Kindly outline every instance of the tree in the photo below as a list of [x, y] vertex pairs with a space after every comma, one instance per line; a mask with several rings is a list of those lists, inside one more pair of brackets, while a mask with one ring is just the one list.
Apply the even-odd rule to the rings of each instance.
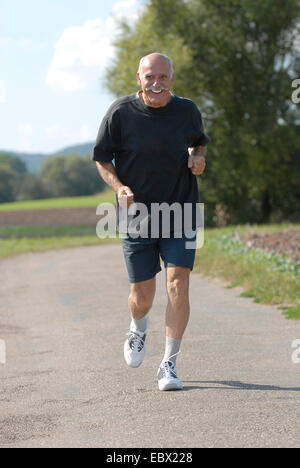
[[90, 160], [89, 155], [82, 157], [78, 155], [71, 155], [67, 157], [57, 156], [48, 158], [42, 165], [40, 176], [46, 190], [50, 197], [75, 196], [90, 195], [102, 191], [104, 188], [104, 183], [100, 178], [95, 168], [94, 163]]
[[296, 43], [299, 38], [299, 0], [293, 0], [198, 0], [151, 0], [145, 7], [144, 12], [137, 24], [132, 28], [122, 23], [120, 36], [116, 42], [117, 56], [115, 63], [107, 72], [107, 87], [117, 95], [132, 93], [135, 85], [135, 73], [140, 57], [156, 50], [167, 54], [173, 59], [175, 72], [175, 93], [192, 99], [200, 106], [208, 131], [213, 141], [209, 148], [208, 165], [205, 174], [199, 179], [202, 201], [206, 203], [207, 222], [214, 223], [219, 207], [229, 223], [246, 222], [263, 222], [293, 218], [300, 209], [299, 182], [295, 182], [295, 177], [300, 173], [299, 142], [299, 109], [291, 103], [291, 81], [300, 76], [299, 48]]
[[25, 164], [19, 159], [15, 157], [7, 155], [0, 154], [0, 202], [10, 202], [15, 200], [16, 193], [18, 186], [19, 178], [25, 174], [27, 170]]
[[55, 157], [51, 157], [45, 160], [41, 167], [40, 176], [46, 190], [50, 197], [61, 197], [69, 195], [69, 184], [68, 177], [65, 170], [65, 158], [61, 156], [57, 156]]
[[41, 179], [37, 175], [33, 174], [24, 174], [23, 176], [19, 176], [18, 184], [16, 192], [16, 200], [33, 200], [38, 199], [47, 198], [48, 194], [45, 188]]
[[27, 173], [27, 169], [25, 164], [23, 161], [16, 157], [7, 155], [8, 154], [0, 154], [0, 166], [3, 165], [7, 165], [15, 172], [21, 174]]
[[0, 203], [2, 203], [14, 201], [15, 197], [15, 187], [17, 176], [17, 174], [7, 165], [0, 165]]
[[104, 183], [95, 170], [95, 166], [93, 162], [91, 162], [89, 156], [81, 157], [77, 155], [72, 155], [65, 159], [65, 171], [67, 175], [69, 183], [69, 195], [90, 195], [96, 193], [104, 189]]

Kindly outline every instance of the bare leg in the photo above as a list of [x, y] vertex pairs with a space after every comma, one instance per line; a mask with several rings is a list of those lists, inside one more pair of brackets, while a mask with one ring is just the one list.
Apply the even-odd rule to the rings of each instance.
[[189, 285], [190, 269], [182, 267], [168, 267], [166, 270], [166, 280], [168, 299], [168, 303], [166, 313], [166, 344], [164, 357], [158, 371], [158, 386], [161, 391], [172, 390], [180, 390], [184, 387], [177, 375], [176, 364], [176, 358], [180, 351], [181, 341], [188, 323], [190, 314], [189, 293]]
[[145, 281], [131, 284], [131, 293], [128, 300], [128, 303], [132, 318], [138, 320], [145, 316], [148, 313], [152, 306], [155, 294], [156, 284], [156, 277], [152, 278], [152, 279]]
[[168, 302], [166, 314], [166, 335], [171, 338], [181, 339], [182, 338], [189, 320], [190, 313], [189, 292], [189, 279], [191, 270], [189, 268], [179, 267], [168, 267], [166, 270], [166, 277], [168, 298]]

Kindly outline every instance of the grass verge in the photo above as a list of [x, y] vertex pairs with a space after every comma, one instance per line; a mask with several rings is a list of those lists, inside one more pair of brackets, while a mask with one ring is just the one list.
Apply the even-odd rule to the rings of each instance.
[[[234, 237], [237, 230], [241, 233], [245, 233], [247, 229], [254, 229], [245, 227], [232, 227], [221, 229], [206, 229], [205, 234], [205, 243], [203, 248], [196, 253], [195, 271], [210, 277], [220, 277], [229, 282], [231, 287], [241, 286], [244, 290], [241, 296], [254, 298], [255, 302], [276, 305], [282, 309], [285, 317], [292, 319], [300, 319], [300, 265], [295, 263], [286, 256], [247, 247], [244, 243]], [[254, 228], [256, 232], [266, 232], [276, 230], [276, 226], [267, 227]], [[277, 231], [290, 228], [282, 225], [277, 227]]]
[[34, 210], [53, 209], [72, 208], [91, 207], [95, 207], [101, 203], [115, 203], [115, 193], [110, 189], [108, 189], [95, 195], [89, 196], [74, 197], [56, 198], [36, 200], [24, 201], [5, 203], [0, 204], [0, 211], [11, 211]]
[[2, 259], [25, 253], [34, 252], [40, 252], [50, 250], [54, 250], [66, 248], [72, 248], [76, 247], [97, 245], [109, 243], [120, 243], [120, 238], [110, 239], [100, 239], [95, 235], [92, 236], [83, 236], [79, 237], [75, 236], [53, 237], [45, 238], [22, 238], [6, 239], [0, 240], [0, 259]]
[[59, 237], [88, 236], [92, 236], [96, 234], [96, 225], [84, 225], [49, 225], [45, 226], [35, 225], [7, 226], [0, 226], [0, 239], [29, 238], [40, 238]]

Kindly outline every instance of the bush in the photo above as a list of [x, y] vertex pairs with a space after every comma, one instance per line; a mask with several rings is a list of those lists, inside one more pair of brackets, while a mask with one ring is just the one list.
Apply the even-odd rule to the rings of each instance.
[[57, 156], [49, 158], [43, 163], [40, 176], [44, 186], [50, 197], [77, 196], [91, 195], [100, 191], [104, 190], [105, 185], [99, 176], [94, 163], [90, 160], [88, 155], [84, 157], [77, 155], [71, 155], [67, 157]]
[[16, 196], [16, 200], [22, 201], [23, 200], [31, 200], [47, 198], [49, 194], [47, 192], [42, 181], [39, 177], [34, 174], [24, 174], [23, 176], [19, 176], [19, 181]]
[[17, 174], [7, 165], [2, 165], [4, 166], [0, 166], [0, 201], [1, 203], [10, 202], [15, 200], [15, 190], [17, 178]]

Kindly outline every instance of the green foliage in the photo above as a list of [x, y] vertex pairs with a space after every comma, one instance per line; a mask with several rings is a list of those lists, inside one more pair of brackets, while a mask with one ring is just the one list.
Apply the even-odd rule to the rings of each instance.
[[230, 255], [239, 257], [246, 264], [255, 264], [253, 265], [262, 264], [267, 269], [278, 272], [285, 273], [290, 273], [297, 276], [300, 276], [300, 264], [293, 262], [288, 256], [265, 250], [258, 249], [253, 247], [249, 248], [244, 242], [235, 239], [228, 235], [224, 234], [214, 240], [217, 247]]
[[0, 155], [0, 203], [13, 202], [11, 201], [34, 200], [56, 197], [68, 197], [90, 195], [100, 192], [105, 189], [105, 185], [99, 176], [94, 163], [90, 159], [89, 155], [82, 156], [74, 155], [67, 156], [52, 156], [45, 160], [42, 166], [40, 175], [26, 173], [26, 168], [23, 162], [16, 157], [5, 155]]
[[49, 158], [43, 163], [40, 174], [41, 179], [44, 185], [46, 190], [50, 197], [54, 197], [67, 196], [68, 192], [69, 185], [67, 175], [65, 171], [65, 157], [60, 156]]
[[174, 93], [191, 98], [200, 106], [208, 132], [213, 141], [209, 148], [207, 170], [199, 179], [202, 200], [206, 207], [207, 223], [216, 224], [294, 220], [300, 219], [300, 162], [299, 109], [291, 103], [292, 80], [300, 76], [300, 60], [297, 42], [299, 19], [299, 0], [201, 0], [151, 0], [146, 4], [143, 15], [133, 28], [123, 22], [119, 38], [116, 42], [117, 54], [116, 61], [107, 73], [106, 86], [118, 96], [134, 92], [137, 87], [135, 75], [140, 58], [150, 52], [158, 51], [169, 55], [173, 61], [175, 73]]
[[287, 319], [296, 320], [300, 320], [300, 307], [299, 305], [294, 307], [284, 308], [283, 316], [284, 315]]
[[95, 163], [90, 161], [89, 156], [84, 157], [80, 157], [76, 155], [71, 155], [65, 159], [65, 170], [69, 184], [69, 189], [68, 196], [76, 196], [91, 195], [104, 188], [104, 184], [102, 180], [99, 176], [96, 168]]
[[27, 169], [25, 163], [18, 158], [13, 156], [10, 156], [6, 154], [0, 154], [0, 168], [4, 166], [8, 166], [15, 172], [21, 174], [27, 173]]
[[14, 200], [15, 196], [15, 186], [17, 179], [17, 174], [7, 165], [2, 165], [4, 166], [0, 166], [0, 203], [3, 202], [10, 202]]
[[25, 174], [19, 178], [17, 193], [15, 199], [19, 201], [26, 200], [38, 199], [42, 199], [46, 197], [47, 193], [43, 184], [39, 177], [34, 174]]
[[15, 157], [4, 154], [0, 154], [0, 203], [13, 201], [15, 198], [19, 180], [26, 175], [26, 167], [24, 163], [19, 159]]
[[67, 157], [59, 156], [48, 158], [42, 165], [40, 176], [46, 191], [50, 197], [56, 197], [90, 195], [100, 191], [104, 189], [104, 183], [100, 178], [95, 167], [94, 163], [90, 161], [89, 156], [83, 157], [76, 155], [71, 155]]

